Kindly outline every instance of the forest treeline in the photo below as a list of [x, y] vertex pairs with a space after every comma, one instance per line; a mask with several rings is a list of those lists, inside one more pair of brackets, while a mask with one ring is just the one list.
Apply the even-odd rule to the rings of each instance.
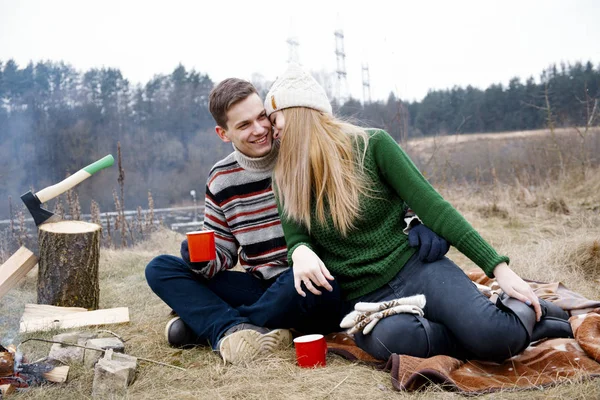
[[[0, 61], [0, 219], [9, 217], [8, 198], [12, 198], [12, 208], [21, 206], [20, 195], [30, 189], [38, 190], [55, 183], [88, 164], [110, 153], [116, 156], [118, 142], [121, 146], [125, 184], [125, 208], [144, 206], [150, 190], [156, 207], [164, 207], [190, 200], [190, 189], [203, 194], [206, 175], [213, 163], [233, 150], [230, 145], [222, 143], [213, 132], [214, 122], [208, 110], [208, 95], [215, 82], [207, 75], [179, 64], [171, 74], [157, 75], [144, 84], [132, 85], [117, 68], [92, 69], [82, 72], [63, 62], [46, 61], [20, 66], [13, 60]], [[593, 107], [600, 97], [600, 68], [588, 63], [552, 65], [542, 72], [537, 80], [531, 77], [523, 81], [516, 77], [508, 85], [494, 84], [483, 90], [471, 86], [431, 91], [420, 101], [406, 102], [391, 94], [387, 100], [363, 104], [353, 98], [341, 105], [334, 104], [336, 113], [356, 120], [367, 126], [387, 129], [397, 140], [426, 135], [511, 131], [544, 128], [550, 123], [556, 126], [586, 125]], [[113, 209], [113, 192], [117, 187], [118, 169], [110, 168], [89, 179], [76, 188], [85, 214], [92, 198], [99, 203], [102, 212]], [[262, 95], [268, 90], [269, 82], [254, 82]]]

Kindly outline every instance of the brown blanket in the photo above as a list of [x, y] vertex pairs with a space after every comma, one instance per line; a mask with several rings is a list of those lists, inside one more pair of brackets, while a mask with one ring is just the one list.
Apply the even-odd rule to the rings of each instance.
[[[553, 339], [540, 341], [531, 345], [520, 354], [501, 364], [471, 360], [465, 362], [446, 356], [423, 358], [392, 354], [387, 362], [375, 359], [356, 346], [352, 338], [344, 333], [332, 334], [327, 337], [329, 352], [340, 355], [350, 360], [369, 364], [390, 372], [393, 386], [398, 390], [416, 391], [432, 383], [442, 385], [448, 389], [470, 394], [479, 394], [501, 390], [537, 388], [557, 384], [566, 379], [571, 380], [575, 378], [591, 378], [600, 376], [600, 302], [592, 301], [568, 289], [560, 283], [529, 282], [538, 296], [556, 303], [571, 314], [570, 322], [573, 328], [575, 339]], [[495, 282], [479, 271], [468, 271], [468, 275], [474, 282], [489, 287], [488, 296], [493, 295]]]

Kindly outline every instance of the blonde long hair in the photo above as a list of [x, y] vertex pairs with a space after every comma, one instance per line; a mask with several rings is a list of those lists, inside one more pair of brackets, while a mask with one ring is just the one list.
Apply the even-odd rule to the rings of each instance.
[[[344, 236], [353, 228], [360, 211], [360, 195], [369, 195], [370, 191], [363, 164], [368, 141], [368, 137], [364, 129], [342, 121], [330, 115], [306, 107], [295, 107], [282, 110], [285, 121], [278, 158], [274, 171], [275, 190], [283, 209], [283, 213], [289, 218], [304, 225], [311, 232], [311, 200], [315, 201], [317, 222], [325, 224], [327, 214], [331, 215], [335, 227]], [[359, 151], [361, 140], [363, 152]]]

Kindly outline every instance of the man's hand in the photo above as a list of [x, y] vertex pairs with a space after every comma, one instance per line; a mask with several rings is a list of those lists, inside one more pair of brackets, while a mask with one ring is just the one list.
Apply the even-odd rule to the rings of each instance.
[[180, 250], [181, 258], [188, 264], [190, 264], [190, 257], [189, 253], [188, 242], [187, 237], [186, 239], [182, 241]]
[[299, 295], [306, 297], [306, 293], [302, 289], [301, 284], [303, 283], [310, 292], [316, 295], [321, 295], [321, 292], [314, 286], [320, 286], [331, 292], [333, 288], [327, 280], [335, 280], [329, 272], [321, 260], [311, 249], [304, 245], [299, 245], [294, 251], [292, 255], [293, 264], [294, 284], [295, 288]]
[[536, 319], [539, 323], [542, 313], [538, 297], [533, 291], [530, 285], [528, 284], [513, 271], [507, 264], [503, 262], [497, 265], [493, 271], [497, 282], [503, 291], [509, 296], [519, 300], [534, 308], [536, 315]]
[[191, 268], [195, 270], [199, 270], [207, 266], [208, 265], [208, 261], [204, 262], [197, 262], [191, 263], [190, 259], [188, 243], [187, 237], [186, 239], [182, 241], [180, 251], [181, 257]]
[[442, 258], [448, 251], [450, 246], [446, 240], [428, 228], [423, 224], [418, 224], [410, 229], [408, 234], [409, 244], [412, 247], [420, 247], [418, 257], [421, 262], [432, 262]]

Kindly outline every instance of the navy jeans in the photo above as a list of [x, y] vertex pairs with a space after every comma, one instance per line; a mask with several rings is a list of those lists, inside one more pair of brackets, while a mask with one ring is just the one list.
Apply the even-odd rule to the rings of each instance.
[[387, 284], [377, 290], [345, 304], [345, 312], [351, 311], [357, 302], [379, 302], [423, 293], [427, 299], [423, 318], [412, 314], [401, 314], [383, 318], [367, 336], [359, 332], [355, 337], [357, 345], [378, 359], [386, 360], [392, 353], [423, 357], [446, 355], [462, 359], [474, 359], [494, 361], [502, 361], [520, 352], [529, 344], [526, 330], [514, 314], [501, 310], [479, 291], [462, 270], [446, 257], [431, 263], [423, 263], [414, 255], [398, 274]]
[[243, 323], [250, 323], [261, 327], [294, 329], [308, 333], [328, 333], [339, 330], [342, 303], [339, 287], [335, 281], [331, 282], [333, 292], [321, 289], [321, 296], [314, 295], [305, 289], [307, 297], [300, 297], [294, 287], [293, 273], [291, 268], [275, 278], [267, 281], [259, 279], [245, 272], [229, 271], [221, 271], [212, 278], [208, 280], [191, 271], [185, 262], [180, 258], [168, 255], [162, 255], [153, 259], [146, 267], [146, 279], [152, 290], [181, 317], [184, 322], [203, 340], [215, 347], [222, 334], [232, 326]]

